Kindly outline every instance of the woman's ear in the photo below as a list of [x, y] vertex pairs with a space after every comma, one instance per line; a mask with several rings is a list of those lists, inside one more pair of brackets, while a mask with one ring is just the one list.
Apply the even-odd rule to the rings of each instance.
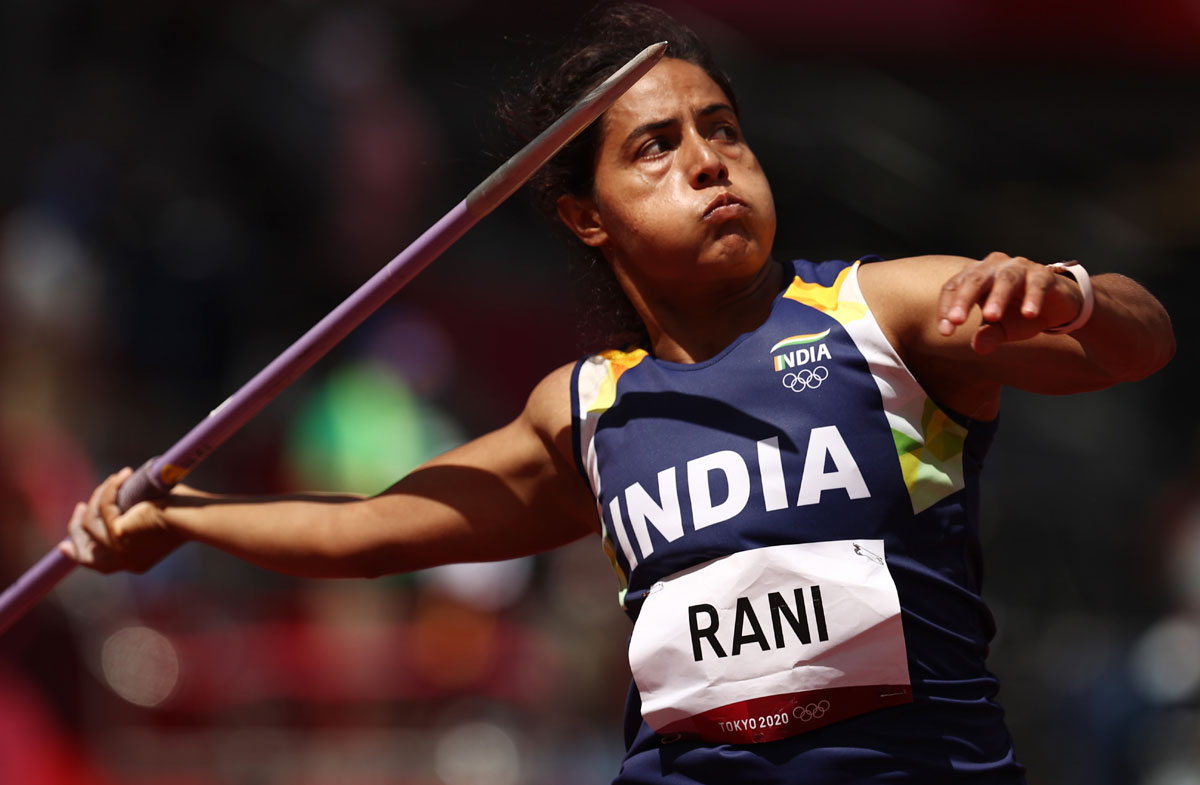
[[594, 202], [590, 199], [567, 194], [558, 198], [556, 205], [560, 220], [587, 245], [591, 247], [601, 247], [607, 240], [607, 235]]

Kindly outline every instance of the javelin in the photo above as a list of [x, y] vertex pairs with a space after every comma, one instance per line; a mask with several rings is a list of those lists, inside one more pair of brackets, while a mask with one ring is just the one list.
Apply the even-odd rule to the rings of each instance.
[[[649, 46], [575, 104], [568, 111], [490, 175], [436, 223], [164, 453], [145, 462], [121, 487], [118, 501], [122, 512], [142, 500], [164, 497], [190, 471], [343, 338], [480, 220], [516, 191], [539, 168], [618, 99], [666, 53], [666, 41]], [[0, 595], [0, 634], [74, 569], [76, 563], [55, 547]]]

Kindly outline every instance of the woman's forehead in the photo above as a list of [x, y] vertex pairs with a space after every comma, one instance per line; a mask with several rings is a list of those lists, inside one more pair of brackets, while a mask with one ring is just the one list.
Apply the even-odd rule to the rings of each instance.
[[613, 134], [622, 135], [642, 125], [687, 116], [714, 105], [731, 103], [719, 85], [701, 68], [689, 62], [672, 58], [665, 58], [621, 96], [605, 114], [604, 125], [606, 138]]

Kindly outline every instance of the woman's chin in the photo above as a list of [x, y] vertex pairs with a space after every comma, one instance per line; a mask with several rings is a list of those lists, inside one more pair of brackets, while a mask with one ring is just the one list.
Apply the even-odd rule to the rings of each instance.
[[702, 266], [712, 266], [750, 272], [758, 271], [769, 259], [769, 251], [764, 250], [761, 245], [751, 237], [742, 232], [730, 232], [721, 235], [708, 248], [701, 261]]

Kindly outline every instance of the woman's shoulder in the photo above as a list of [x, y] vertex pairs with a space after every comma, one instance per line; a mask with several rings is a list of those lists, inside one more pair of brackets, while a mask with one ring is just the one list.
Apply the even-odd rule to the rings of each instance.
[[533, 434], [547, 449], [546, 456], [557, 455], [551, 460], [562, 461], [574, 466], [575, 460], [572, 445], [572, 402], [571, 387], [575, 363], [569, 363], [553, 369], [535, 385], [528, 397], [523, 411], [512, 425], [518, 428], [517, 433]]
[[570, 425], [571, 417], [571, 386], [575, 368], [580, 363], [576, 361], [559, 366], [550, 372], [537, 383], [528, 397], [525, 409], [525, 414], [535, 426], [544, 426], [553, 431], [556, 426]]

